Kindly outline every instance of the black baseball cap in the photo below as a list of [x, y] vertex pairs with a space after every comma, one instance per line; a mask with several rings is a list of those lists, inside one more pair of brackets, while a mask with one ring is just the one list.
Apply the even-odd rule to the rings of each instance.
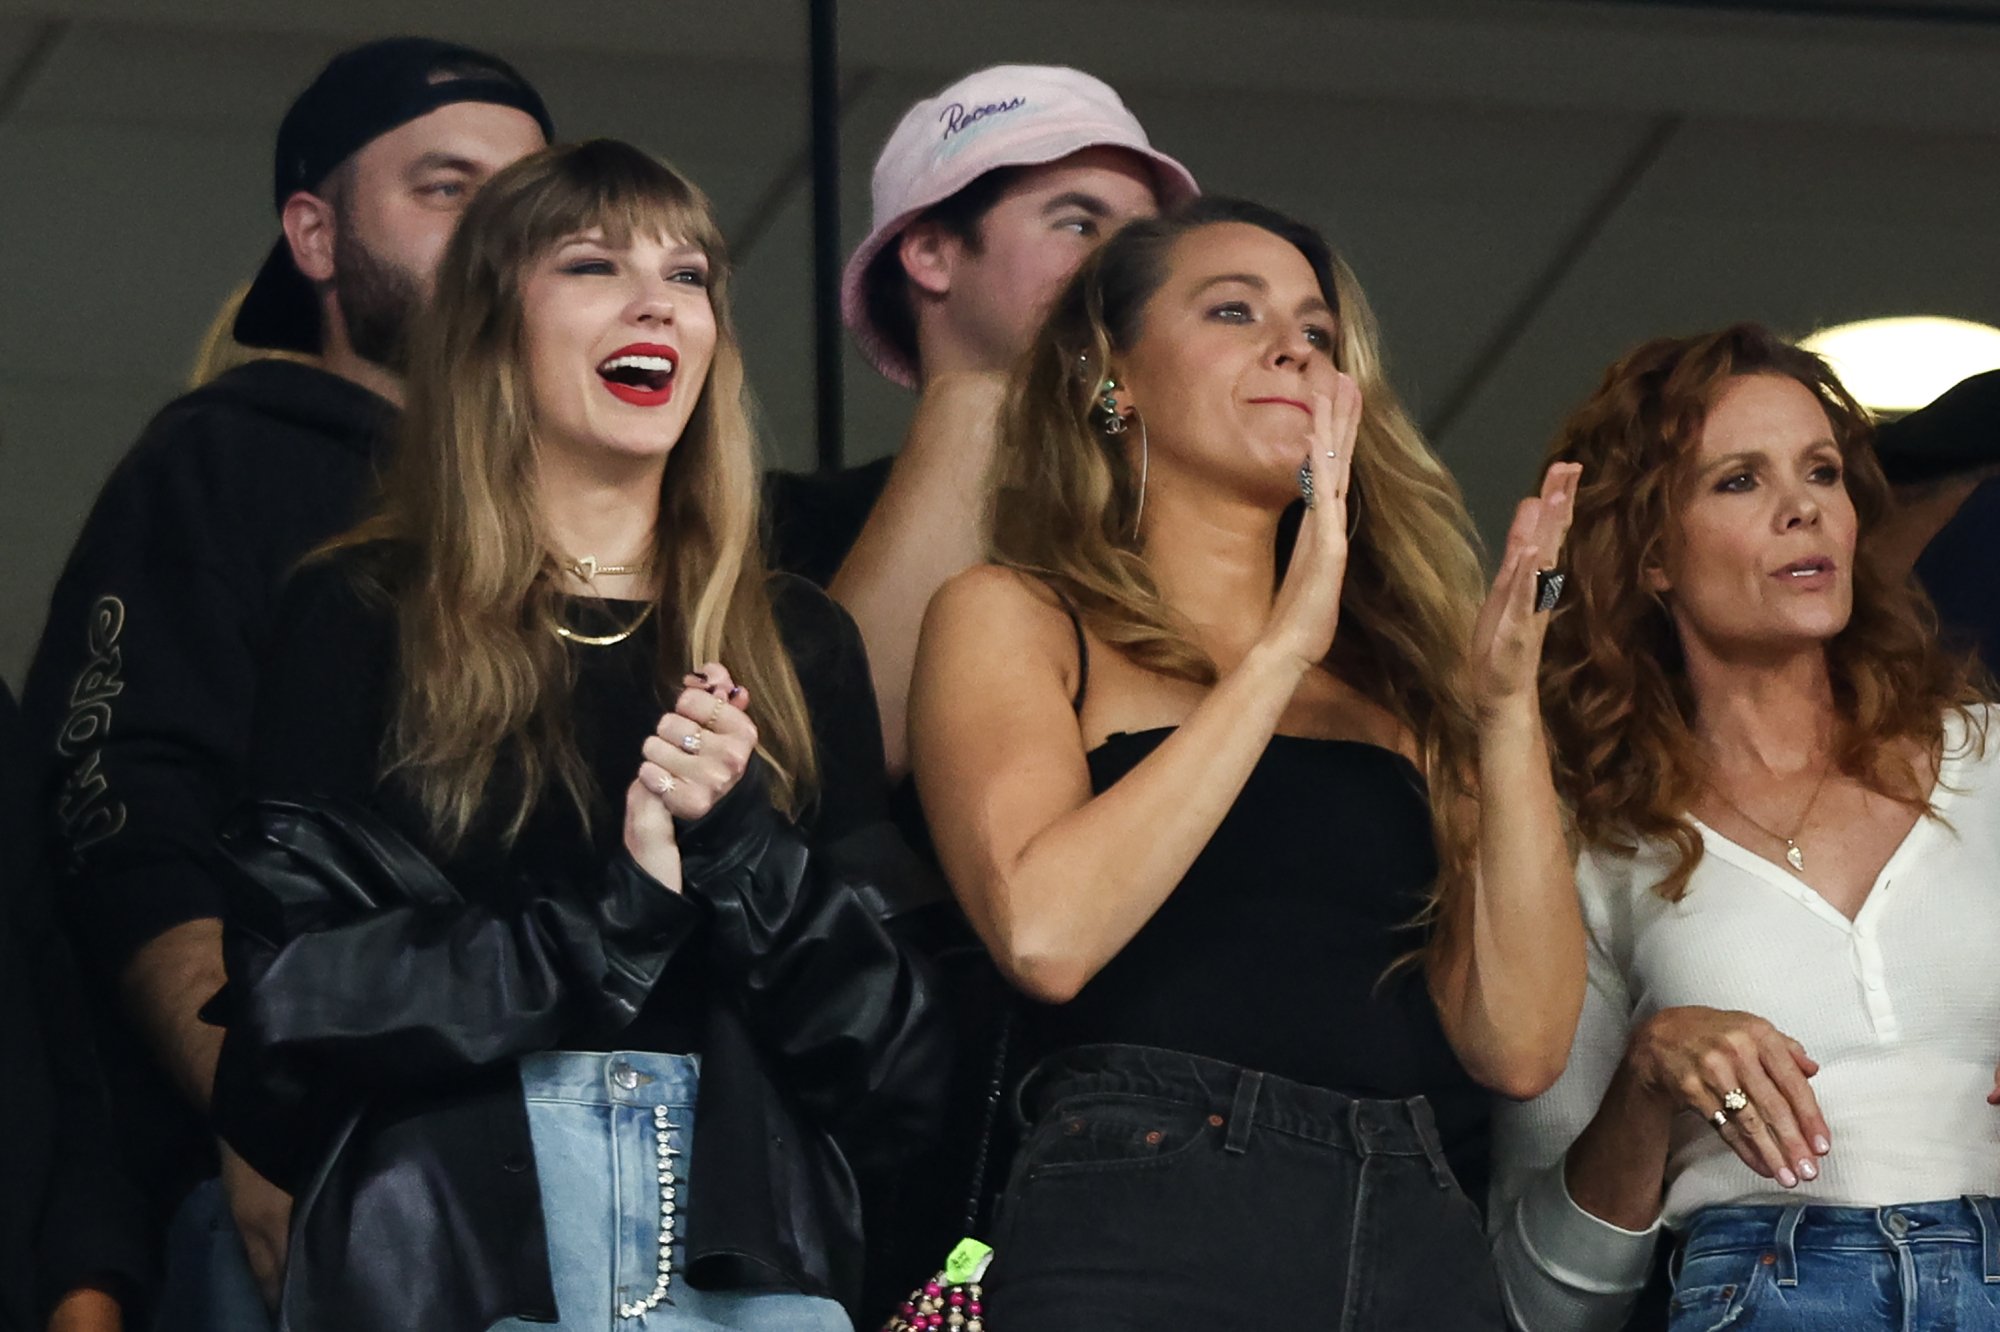
[[[468, 47], [426, 38], [400, 37], [370, 42], [337, 55], [290, 107], [277, 131], [272, 202], [279, 214], [294, 192], [317, 189], [336, 168], [373, 139], [446, 105], [465, 102], [489, 103], [519, 110], [534, 118], [549, 141], [555, 137], [551, 118], [535, 89], [506, 61]], [[287, 241], [281, 233], [246, 295], [233, 326], [234, 339], [248, 346], [317, 353], [321, 342], [319, 303], [312, 285], [294, 265]]]
[[1966, 378], [1925, 407], [1877, 427], [1876, 451], [1885, 473], [1893, 484], [1903, 485], [1940, 480], [2000, 464], [2000, 369]]

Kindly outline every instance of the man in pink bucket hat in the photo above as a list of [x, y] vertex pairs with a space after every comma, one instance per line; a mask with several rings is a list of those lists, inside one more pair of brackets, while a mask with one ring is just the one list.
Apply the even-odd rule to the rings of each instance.
[[772, 495], [778, 563], [826, 579], [863, 631], [873, 667], [891, 773], [906, 771], [905, 703], [918, 632], [929, 598], [946, 579], [982, 558], [981, 486], [993, 448], [1008, 369], [1029, 342], [1056, 293], [1093, 247], [1123, 224], [1195, 196], [1199, 188], [1182, 164], [1152, 148], [1142, 126], [1108, 85], [1078, 70], [1052, 66], [998, 65], [970, 74], [909, 109], [880, 152], [872, 177], [873, 227], [845, 266], [843, 316], [862, 351], [885, 376], [920, 393], [901, 453], [829, 478], [781, 478]]

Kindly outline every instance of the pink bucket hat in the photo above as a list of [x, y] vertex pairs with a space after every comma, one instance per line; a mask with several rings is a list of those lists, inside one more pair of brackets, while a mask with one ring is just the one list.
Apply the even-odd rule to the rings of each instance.
[[998, 168], [1046, 164], [1092, 147], [1117, 147], [1137, 153], [1153, 166], [1160, 205], [1170, 207], [1200, 193], [1192, 175], [1177, 161], [1153, 149], [1142, 126], [1108, 85], [1078, 70], [1057, 66], [1000, 65], [974, 72], [913, 106], [893, 131], [878, 158], [872, 176], [873, 227], [848, 261], [842, 278], [843, 319], [870, 362], [890, 380], [914, 388], [917, 368], [892, 346], [868, 317], [863, 283], [872, 261], [923, 211], [959, 192], [979, 177]]

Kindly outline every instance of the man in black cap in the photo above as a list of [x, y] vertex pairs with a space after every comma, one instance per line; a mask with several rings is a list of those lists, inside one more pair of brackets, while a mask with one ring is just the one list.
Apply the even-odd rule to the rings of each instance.
[[179, 1206], [170, 1235], [162, 1325], [236, 1328], [263, 1322], [250, 1270], [269, 1298], [282, 1268], [287, 1199], [224, 1151], [218, 1189], [215, 1154], [201, 1130], [221, 1035], [197, 1014], [222, 983], [220, 903], [192, 851], [232, 797], [254, 696], [260, 637], [282, 581], [305, 553], [359, 518], [376, 458], [400, 406], [405, 331], [466, 202], [488, 176], [549, 142], [552, 123], [537, 93], [503, 60], [458, 45], [408, 38], [375, 42], [338, 55], [290, 108], [278, 131], [273, 196], [283, 230], [246, 297], [234, 329], [239, 342], [309, 357], [252, 361], [166, 406], [106, 483], [59, 581], [23, 701], [50, 770], [45, 786], [65, 875], [61, 903], [79, 952], [117, 999], [106, 1031], [108, 1075], [131, 1113], [120, 1134], [162, 1215]]
[[1948, 641], [1977, 649], [1989, 669], [2000, 675], [2000, 369], [1966, 379], [1922, 409], [1879, 427], [1877, 448], [1884, 470], [1896, 489], [1897, 509], [1885, 523], [1877, 548], [1886, 565], [1898, 576], [1913, 573], [1936, 604]]

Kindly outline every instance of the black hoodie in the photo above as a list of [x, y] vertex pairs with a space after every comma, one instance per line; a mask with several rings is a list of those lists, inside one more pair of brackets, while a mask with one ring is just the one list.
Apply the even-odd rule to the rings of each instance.
[[128, 1321], [138, 1323], [136, 1303], [150, 1276], [151, 1252], [140, 1223], [141, 1209], [110, 1150], [110, 1111], [66, 942], [49, 918], [47, 888], [28, 793], [31, 766], [19, 743], [19, 719], [12, 695], [0, 683], [0, 1070], [0, 1239], [0, 1332], [23, 1332], [42, 1327], [55, 1301], [86, 1284], [100, 1287], [126, 1301]]
[[[198, 872], [218, 819], [232, 801], [248, 739], [262, 642], [280, 587], [305, 552], [354, 523], [373, 493], [373, 463], [397, 419], [392, 404], [346, 379], [304, 364], [262, 359], [229, 372], [164, 407], [106, 482], [56, 587], [22, 702], [30, 741], [48, 763], [43, 798], [52, 815], [61, 909], [98, 998], [135, 949], [178, 924], [221, 915], [211, 875]], [[156, 1203], [169, 1207], [183, 1186], [202, 1176], [205, 1146], [194, 1122], [161, 1102], [165, 1083], [135, 1083], [146, 1060], [107, 1028], [107, 1070], [115, 1089], [136, 1099], [135, 1145]]]

